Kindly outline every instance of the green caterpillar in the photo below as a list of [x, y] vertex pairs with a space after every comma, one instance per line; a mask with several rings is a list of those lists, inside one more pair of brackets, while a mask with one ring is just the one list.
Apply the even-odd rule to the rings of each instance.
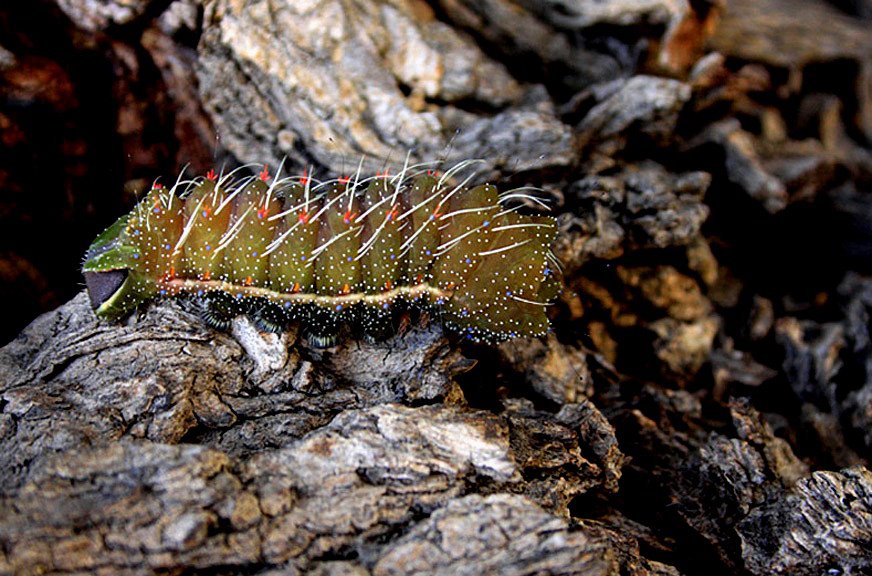
[[452, 178], [470, 163], [461, 163], [441, 175], [407, 167], [395, 176], [352, 177], [318, 182], [307, 176], [271, 179], [265, 167], [259, 176], [235, 180], [232, 173], [218, 178], [212, 170], [203, 178], [177, 182], [170, 190], [155, 184], [136, 207], [97, 237], [86, 253], [83, 271], [95, 315], [105, 320], [119, 320], [150, 299], [189, 295], [202, 304], [208, 323], [222, 328], [238, 313], [248, 313], [262, 329], [280, 331], [291, 321], [301, 321], [313, 345], [335, 345], [342, 323], [358, 325], [366, 336], [382, 338], [391, 330], [394, 310], [410, 304], [436, 313], [447, 328], [475, 341], [496, 342], [515, 337], [542, 335], [550, 327], [545, 310], [561, 288], [559, 265], [549, 248], [556, 236], [556, 223], [552, 217], [523, 215], [504, 203], [528, 196], [519, 190], [499, 195], [494, 185], [466, 186], [468, 180], [455, 185]]

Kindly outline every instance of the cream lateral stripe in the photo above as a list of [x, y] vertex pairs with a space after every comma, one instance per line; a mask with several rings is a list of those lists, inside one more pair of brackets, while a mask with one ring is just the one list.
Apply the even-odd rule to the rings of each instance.
[[428, 295], [432, 297], [449, 299], [454, 292], [425, 284], [420, 284], [412, 286], [401, 286], [378, 294], [356, 293], [333, 296], [328, 296], [301, 292], [290, 294], [275, 291], [265, 288], [253, 286], [240, 286], [228, 282], [209, 280], [180, 279], [174, 278], [159, 281], [159, 286], [171, 293], [183, 292], [218, 291], [250, 297], [264, 298], [273, 301], [290, 302], [294, 304], [313, 304], [328, 307], [333, 307], [338, 304], [352, 304], [356, 303], [371, 304], [382, 304], [400, 297], [413, 300], [421, 296]]

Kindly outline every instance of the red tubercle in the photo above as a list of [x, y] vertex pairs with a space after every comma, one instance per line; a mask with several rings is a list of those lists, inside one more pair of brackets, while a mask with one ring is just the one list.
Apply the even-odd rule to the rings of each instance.
[[308, 212], [304, 210], [300, 214], [298, 218], [299, 222], [303, 223], [304, 224], [308, 224], [309, 220], [309, 216]]
[[269, 172], [268, 165], [264, 164], [262, 170], [258, 176], [259, 179], [264, 182], [268, 182], [269, 181], [271, 176]]
[[306, 186], [309, 182], [309, 178], [308, 171], [304, 170], [302, 175], [299, 179], [299, 183], [304, 186]]
[[341, 176], [337, 179], [339, 183], [339, 184], [346, 185], [350, 180], [350, 176]]
[[353, 222], [358, 215], [360, 213], [356, 212], [352, 214], [350, 210], [344, 214], [343, 219], [345, 224], [349, 224]]
[[167, 272], [163, 274], [160, 278], [161, 284], [166, 283], [171, 281], [176, 278], [176, 272], [175, 268], [171, 266]]
[[396, 219], [398, 217], [399, 213], [399, 205], [395, 204], [388, 212], [386, 216], [387, 220], [392, 221]]
[[214, 169], [211, 169], [206, 173], [205, 178], [210, 181], [214, 181], [217, 179], [217, 175]]
[[257, 211], [257, 215], [259, 219], [262, 219], [266, 218], [269, 213], [269, 209], [266, 207], [262, 207]]

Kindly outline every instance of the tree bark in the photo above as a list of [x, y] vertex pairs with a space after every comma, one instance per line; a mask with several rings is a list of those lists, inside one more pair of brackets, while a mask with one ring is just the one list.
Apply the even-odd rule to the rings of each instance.
[[[324, 0], [44, 1], [0, 10], [0, 145], [0, 239], [0, 271], [13, 341], [0, 350], [0, 573], [29, 574], [760, 574], [861, 574], [872, 571], [872, 248], [872, 40], [866, 3], [816, 0], [632, 0], [535, 2], [526, 0]], [[504, 189], [531, 184], [552, 206], [561, 231], [553, 249], [562, 262], [566, 288], [552, 309], [553, 331], [546, 337], [485, 346], [455, 341], [434, 318], [408, 316], [389, 340], [375, 343], [349, 337], [328, 351], [311, 348], [292, 330], [265, 334], [242, 316], [225, 332], [207, 327], [187, 300], [154, 302], [115, 325], [97, 321], [84, 292], [41, 316], [19, 333], [19, 320], [75, 291], [52, 284], [93, 236], [135, 201], [135, 190], [189, 162], [193, 173], [247, 163], [334, 175], [401, 164], [482, 159], [479, 175]], [[11, 243], [34, 225], [52, 239], [52, 255]], [[35, 117], [58, 129], [48, 139]], [[103, 63], [87, 75], [82, 64]]]

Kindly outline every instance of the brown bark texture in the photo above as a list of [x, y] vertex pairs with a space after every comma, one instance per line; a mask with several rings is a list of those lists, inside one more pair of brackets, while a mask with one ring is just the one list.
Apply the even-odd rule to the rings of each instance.
[[[0, 361], [0, 574], [316, 574], [855, 575], [872, 573], [872, 4], [865, 0], [312, 0], [41, 0], [0, 7], [0, 293], [7, 304]], [[561, 230], [553, 250], [563, 263], [566, 288], [550, 311], [554, 330], [545, 337], [490, 346], [459, 342], [424, 314], [405, 317], [389, 340], [376, 342], [350, 337], [326, 351], [308, 346], [295, 326], [282, 334], [263, 333], [242, 316], [225, 332], [208, 327], [188, 300], [154, 302], [120, 323], [99, 323], [79, 285], [77, 264], [89, 241], [126, 209], [156, 176], [172, 181], [183, 164], [193, 173], [251, 163], [334, 175], [400, 164], [410, 161], [482, 159], [479, 176], [504, 188], [534, 185], [551, 204]]]

